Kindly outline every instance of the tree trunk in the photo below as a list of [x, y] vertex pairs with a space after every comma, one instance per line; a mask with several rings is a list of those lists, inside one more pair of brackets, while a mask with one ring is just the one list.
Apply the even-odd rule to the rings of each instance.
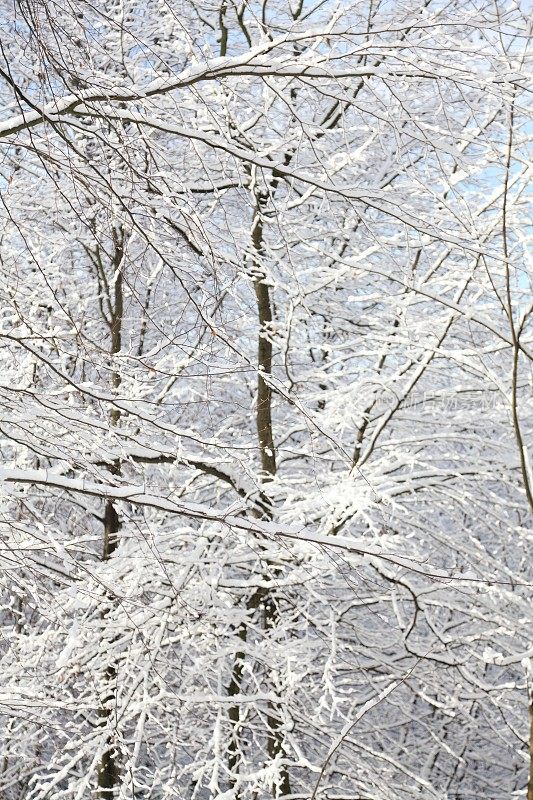
[[[120, 352], [122, 342], [123, 304], [123, 281], [122, 264], [124, 253], [122, 228], [113, 232], [114, 253], [112, 262], [113, 276], [113, 293], [111, 318], [109, 322], [111, 337], [110, 357]], [[106, 747], [99, 764], [97, 778], [98, 788], [97, 797], [101, 800], [112, 800], [119, 778], [117, 755], [110, 735], [107, 736]], [[119, 541], [120, 520], [114, 504], [110, 499], [105, 502], [104, 519], [104, 535], [102, 560], [107, 561], [117, 548]], [[99, 711], [100, 725], [107, 728], [111, 719], [117, 671], [115, 664], [109, 664], [104, 671], [104, 689], [101, 699], [101, 706]], [[112, 368], [111, 383], [114, 390], [121, 385], [121, 376], [118, 370]], [[120, 411], [114, 407], [110, 413], [110, 423], [112, 427], [118, 425], [120, 418]], [[120, 474], [120, 461], [115, 461], [108, 465], [109, 472], [115, 476]], [[102, 617], [107, 616], [105, 611]]]
[[[256, 425], [261, 465], [261, 481], [264, 486], [274, 479], [277, 470], [272, 419], [272, 393], [267, 376], [271, 375], [273, 350], [271, 340], [272, 307], [269, 287], [265, 281], [264, 269], [261, 262], [264, 250], [262, 212], [267, 199], [265, 195], [256, 196], [256, 203], [251, 235], [253, 252], [252, 269], [258, 314], [257, 385]], [[278, 625], [279, 612], [275, 598], [268, 589], [258, 588], [247, 601], [247, 610], [262, 609], [262, 623], [265, 630], [272, 630]], [[267, 716], [267, 753], [272, 760], [284, 754], [283, 737], [280, 727], [279, 703], [269, 702], [269, 712]], [[229, 747], [228, 766], [231, 774], [230, 785], [235, 786], [239, 762], [238, 745], [239, 740], [240, 708], [237, 703], [230, 707], [228, 715], [232, 725], [233, 731]], [[231, 679], [228, 689], [228, 696], [236, 696], [241, 690], [245, 653], [239, 650], [235, 656]], [[277, 798], [290, 794], [290, 784], [288, 770], [283, 766], [279, 786], [272, 785], [272, 795]], [[238, 635], [244, 643], [247, 638], [247, 626], [244, 622], [239, 628]], [[277, 574], [277, 569], [267, 562], [268, 571], [262, 576], [263, 580]], [[270, 520], [273, 514], [268, 509], [261, 516]], [[262, 493], [266, 506], [270, 507], [267, 496]]]

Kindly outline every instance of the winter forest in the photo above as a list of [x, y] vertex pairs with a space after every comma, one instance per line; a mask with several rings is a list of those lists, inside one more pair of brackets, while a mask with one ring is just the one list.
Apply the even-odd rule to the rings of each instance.
[[528, 451], [532, 443], [533, 280], [532, 115], [533, 9], [530, 0], [0, 0], [0, 800], [533, 800], [533, 480]]

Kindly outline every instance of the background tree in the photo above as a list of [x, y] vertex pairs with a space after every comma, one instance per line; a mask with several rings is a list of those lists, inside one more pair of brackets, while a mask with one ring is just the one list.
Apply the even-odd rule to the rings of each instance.
[[529, 768], [527, 664], [531, 661], [530, 473], [527, 457], [531, 303], [526, 249], [530, 239], [528, 58], [531, 34], [526, 4], [404, 3], [204, 3], [100, 2], [63, 9], [48, 1], [2, 5], [1, 161], [3, 546], [2, 647], [4, 726], [0, 787], [5, 798], [104, 798], [417, 798], [525, 796]]

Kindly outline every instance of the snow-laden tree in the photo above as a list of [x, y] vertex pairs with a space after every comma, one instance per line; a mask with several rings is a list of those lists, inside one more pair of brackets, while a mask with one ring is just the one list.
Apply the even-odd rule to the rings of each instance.
[[2, 457], [2, 752], [0, 790], [6, 800], [57, 798], [298, 798], [312, 800], [533, 797], [529, 766], [531, 697], [531, 475], [527, 451], [531, 352], [528, 244], [531, 240], [529, 30], [527, 3], [433, 2], [202, 3], [100, 0], [63, 7], [49, 1], [2, 3], [0, 64]]

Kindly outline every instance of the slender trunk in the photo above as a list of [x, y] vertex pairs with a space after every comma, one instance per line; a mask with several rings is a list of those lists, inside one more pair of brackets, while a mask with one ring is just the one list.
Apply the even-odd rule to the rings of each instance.
[[[114, 788], [118, 782], [119, 774], [116, 754], [113, 745], [111, 736], [109, 736], [106, 743], [106, 749], [103, 754], [98, 769], [98, 790], [97, 797], [101, 800], [111, 800], [114, 795]], [[120, 526], [119, 518], [113, 503], [108, 500], [105, 507], [104, 518], [104, 537], [103, 560], [108, 560], [118, 545], [118, 534]], [[112, 705], [115, 692], [116, 668], [112, 663], [106, 667], [104, 674], [104, 689], [100, 698], [100, 708], [98, 714], [102, 728], [108, 726], [112, 715]], [[102, 619], [107, 615], [103, 612]]]
[[264, 376], [269, 376], [272, 372], [272, 344], [270, 338], [270, 328], [272, 320], [272, 312], [269, 286], [264, 282], [260, 261], [263, 249], [263, 226], [261, 216], [261, 204], [258, 200], [252, 232], [252, 241], [256, 257], [254, 265], [254, 287], [256, 295], [259, 327], [258, 340], [258, 365], [256, 422], [261, 461], [263, 483], [272, 480], [276, 473], [276, 461], [273, 437], [272, 414], [272, 391]]
[[[264, 254], [262, 211], [267, 198], [259, 196], [257, 200], [252, 232], [252, 240], [254, 252], [254, 287], [257, 301], [258, 321], [258, 365], [256, 422], [262, 469], [262, 483], [266, 484], [274, 479], [277, 470], [272, 419], [272, 391], [267, 379], [272, 373], [272, 360], [273, 350], [271, 340], [272, 306], [269, 287], [266, 281], [261, 261]], [[284, 737], [280, 729], [281, 722], [280, 704], [276, 702], [269, 702], [267, 720], [267, 752], [271, 759], [286, 755], [283, 744]], [[263, 613], [263, 625], [266, 631], [274, 630], [279, 624], [279, 607], [272, 591], [265, 591], [262, 601]], [[287, 767], [283, 766], [281, 770], [279, 785], [272, 788], [273, 797], [282, 797], [290, 793], [290, 783]], [[275, 579], [280, 572], [267, 562], [268, 571]]]
[[[240, 763], [239, 743], [240, 733], [239, 729], [241, 716], [239, 703], [235, 703], [229, 710], [228, 714], [232, 727], [232, 733], [228, 748], [228, 767], [231, 775], [230, 782], [231, 788], [235, 786]], [[245, 659], [245, 652], [243, 650], [236, 653], [230, 683], [227, 689], [228, 696], [233, 697], [239, 694], [241, 690]], [[252, 612], [258, 608], [265, 593], [265, 589], [261, 588], [254, 592], [247, 602], [247, 611]], [[245, 622], [239, 626], [237, 635], [245, 645], [247, 638], [247, 626]]]
[[[109, 736], [106, 743], [106, 748], [102, 756], [98, 769], [98, 788], [97, 797], [101, 800], [111, 800], [114, 796], [114, 789], [118, 783], [119, 775], [117, 757], [111, 740], [111, 736]], [[111, 707], [113, 701], [114, 695], [113, 687], [116, 679], [116, 668], [112, 665], [108, 665], [104, 675], [105, 687], [105, 691], [101, 699], [101, 707], [99, 711], [100, 722], [102, 726], [108, 726], [112, 712]]]
[[[273, 760], [280, 756], [282, 757], [286, 755], [284, 744], [284, 737], [282, 731], [280, 731], [281, 721], [281, 707], [279, 702], [269, 702], [269, 712], [267, 716], [268, 735], [267, 744], [267, 750], [269, 757]], [[274, 596], [270, 593], [265, 596], [264, 603], [264, 626], [266, 630], [271, 630], [277, 627], [279, 623], [279, 609]], [[272, 793], [274, 797], [283, 797], [289, 795], [291, 791], [289, 774], [287, 766], [285, 764], [281, 769], [278, 787], [272, 786]]]
[[[124, 254], [122, 229], [113, 233], [114, 254], [112, 262], [113, 274], [113, 284], [112, 313], [109, 323], [111, 338], [110, 356], [114, 356], [120, 352], [122, 344], [122, 331], [124, 304], [123, 297], [123, 282], [122, 263]], [[99, 763], [97, 778], [98, 789], [97, 794], [98, 800], [112, 800], [119, 781], [119, 769], [117, 756], [110, 733], [106, 742], [106, 748]], [[117, 548], [119, 541], [120, 520], [114, 504], [110, 499], [105, 502], [104, 519], [104, 534], [102, 560], [107, 561]], [[101, 726], [108, 728], [113, 712], [112, 706], [115, 693], [117, 672], [115, 664], [111, 663], [105, 669], [103, 679], [104, 687], [100, 700], [101, 705], [98, 713]], [[111, 383], [114, 390], [118, 389], [121, 383], [121, 373], [112, 365]], [[118, 425], [120, 418], [120, 411], [114, 407], [110, 413], [110, 423], [112, 427]], [[115, 461], [108, 465], [109, 472], [115, 476], [120, 474], [120, 461]], [[105, 611], [101, 617], [107, 616]]]
[[[238, 703], [234, 705], [230, 706], [228, 714], [232, 727], [232, 732], [228, 748], [228, 767], [230, 775], [230, 784], [232, 788], [235, 786], [239, 767], [240, 756], [239, 753], [239, 743], [240, 707]], [[244, 667], [245, 655], [244, 651], [238, 651], [235, 656], [231, 679], [227, 689], [227, 693], [229, 697], [234, 697], [239, 694], [241, 687]], [[247, 627], [243, 623], [239, 628], [238, 635], [242, 642], [245, 643], [247, 636]]]
[[[272, 419], [272, 392], [267, 378], [272, 374], [272, 360], [273, 350], [271, 340], [272, 305], [269, 286], [266, 282], [262, 261], [264, 252], [262, 211], [267, 197], [258, 194], [251, 233], [253, 254], [252, 269], [258, 316], [258, 335], [257, 358], [258, 362], [256, 424], [261, 466], [261, 481], [264, 487], [275, 478], [277, 468]], [[249, 612], [261, 609], [263, 626], [266, 631], [276, 628], [279, 622], [279, 609], [273, 593], [266, 588], [256, 589], [246, 605]], [[280, 703], [269, 701], [267, 719], [267, 752], [270, 758], [274, 759], [285, 754], [281, 724]], [[229, 747], [228, 764], [231, 776], [230, 785], [235, 787], [239, 765], [239, 743], [240, 707], [237, 702], [228, 711], [233, 730]], [[228, 694], [233, 697], [240, 693], [242, 681], [245, 655], [244, 651], [236, 652]], [[288, 770], [283, 765], [278, 785], [272, 785], [272, 796], [281, 797], [291, 794]], [[239, 628], [238, 635], [242, 642], [246, 642], [248, 626], [244, 622]], [[267, 562], [267, 571], [263, 578], [276, 577], [278, 570]], [[262, 516], [271, 519], [273, 514], [267, 510]], [[266, 493], [261, 496], [270, 508]]]

